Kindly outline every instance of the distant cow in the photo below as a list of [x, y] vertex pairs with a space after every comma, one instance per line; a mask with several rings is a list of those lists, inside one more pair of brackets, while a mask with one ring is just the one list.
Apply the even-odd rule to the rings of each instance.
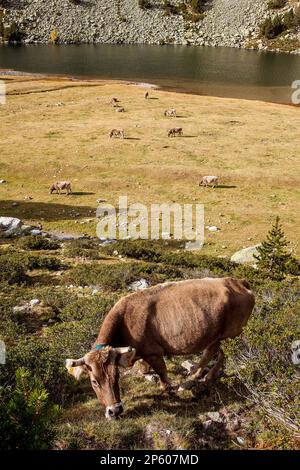
[[176, 109], [172, 108], [174, 109], [169, 109], [164, 111], [164, 116], [169, 117], [176, 117]]
[[112, 129], [110, 132], [109, 137], [112, 138], [112, 137], [116, 138], [120, 138], [124, 139], [125, 136], [124, 131], [123, 129]]
[[110, 102], [111, 105], [113, 106], [118, 105], [116, 104], [120, 101], [116, 98], [112, 98]]
[[[98, 336], [92, 348], [80, 359], [67, 359], [66, 364], [68, 371], [78, 379], [83, 373], [88, 375], [92, 386], [98, 398], [106, 407], [105, 416], [109, 419], [116, 418], [124, 411], [120, 396], [119, 377], [119, 367], [131, 367], [136, 360], [143, 359], [159, 375], [161, 388], [166, 391], [170, 386], [164, 356], [189, 355], [203, 352], [198, 366], [192, 376], [192, 380], [202, 380], [202, 385], [208, 384], [216, 378], [224, 362], [224, 354], [220, 346], [222, 340], [239, 336], [247, 323], [255, 303], [255, 298], [247, 281], [230, 278], [202, 278], [162, 284], [126, 296], [119, 300], [106, 316], [103, 322]], [[208, 372], [206, 368], [215, 355], [218, 359]]]
[[124, 107], [117, 106], [119, 107], [116, 107], [115, 111], [121, 113], [121, 112], [125, 112], [125, 111]]
[[50, 194], [52, 194], [55, 190], [56, 192], [56, 194], [61, 194], [61, 191], [65, 189], [67, 194], [71, 194], [72, 192], [72, 186], [70, 181], [61, 181], [53, 184], [52, 185], [49, 190]]
[[146, 100], [147, 99], [149, 98], [149, 92], [147, 91], [144, 96]]
[[204, 176], [201, 181], [200, 180], [199, 186], [203, 186], [206, 187], [211, 185], [214, 188], [218, 183], [218, 176]]
[[180, 127], [175, 127], [177, 128], [173, 128], [168, 131], [168, 137], [175, 137], [177, 135], [182, 136], [183, 134], [183, 129]]

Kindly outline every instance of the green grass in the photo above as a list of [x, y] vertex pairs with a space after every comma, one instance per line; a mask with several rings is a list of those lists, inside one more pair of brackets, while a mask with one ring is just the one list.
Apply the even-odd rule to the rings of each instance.
[[[299, 441], [294, 432], [269, 414], [263, 403], [253, 402], [252, 389], [255, 384], [261, 396], [273, 382], [281, 393], [277, 398], [276, 407], [281, 399], [285, 400], [285, 411], [290, 416], [297, 412], [295, 402], [297, 395], [292, 372], [283, 361], [288, 361], [290, 342], [299, 336], [297, 325], [299, 294], [299, 279], [291, 277], [281, 283], [269, 281], [250, 268], [238, 267], [225, 260], [186, 252], [178, 242], [120, 242], [112, 246], [100, 247], [97, 241], [79, 240], [67, 243], [55, 250], [31, 251], [21, 249], [20, 242], [9, 240], [0, 249], [0, 260], [10, 255], [10, 261], [18, 260], [26, 279], [17, 279], [10, 286], [3, 278], [0, 287], [0, 338], [4, 340], [8, 348], [7, 366], [0, 370], [0, 382], [12, 387], [17, 367], [25, 367], [45, 385], [51, 400], [63, 407], [62, 413], [55, 426], [53, 439], [47, 445], [55, 449], [202, 449], [271, 448], [276, 449], [299, 448]], [[77, 383], [66, 372], [63, 361], [67, 357], [78, 357], [88, 350], [95, 338], [106, 314], [118, 299], [128, 292], [129, 283], [144, 276], [152, 286], [161, 281], [206, 276], [235, 276], [249, 278], [257, 296], [257, 305], [253, 316], [241, 340], [225, 345], [228, 364], [225, 375], [202, 393], [196, 387], [170, 396], [161, 392], [156, 383], [149, 382], [137, 374], [137, 368], [121, 377], [121, 392], [126, 411], [119, 421], [109, 423], [104, 417], [104, 410], [96, 399], [88, 381]], [[183, 357], [167, 358], [167, 365], [172, 382], [178, 385], [185, 379], [184, 370], [181, 365]], [[30, 311], [14, 311], [12, 307], [22, 305], [34, 298], [40, 299], [40, 304]], [[207, 428], [205, 424], [211, 411], [219, 411], [224, 418], [223, 423], [213, 423]], [[240, 358], [249, 348], [257, 353], [239, 369]], [[260, 369], [267, 370], [260, 380], [253, 382], [253, 378]], [[267, 359], [273, 347], [277, 352], [271, 366]], [[60, 260], [64, 266], [52, 269], [54, 259]], [[230, 425], [236, 421], [239, 425], [233, 429]], [[33, 257], [39, 268], [32, 266]], [[99, 290], [92, 295], [96, 284]], [[197, 356], [189, 358], [197, 361]]]

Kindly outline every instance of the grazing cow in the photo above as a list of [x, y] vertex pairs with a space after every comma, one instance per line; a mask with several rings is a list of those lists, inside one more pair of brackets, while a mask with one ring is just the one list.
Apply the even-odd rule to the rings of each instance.
[[116, 107], [115, 111], [121, 113], [121, 112], [125, 112], [125, 111], [124, 107], [117, 106], [119, 107]]
[[164, 116], [169, 117], [176, 117], [176, 109], [172, 108], [174, 109], [169, 109], [164, 111]]
[[149, 97], [149, 92], [147, 91], [144, 96], [145, 99], [148, 99]]
[[173, 128], [168, 131], [168, 137], [175, 137], [177, 135], [182, 136], [183, 134], [183, 129], [180, 127], [175, 127], [177, 128]]
[[206, 187], [212, 185], [213, 189], [218, 183], [218, 176], [204, 176], [201, 181], [200, 180], [199, 186], [203, 186]]
[[61, 194], [61, 190], [66, 190], [67, 195], [72, 193], [72, 186], [70, 181], [61, 181], [53, 184], [52, 185], [49, 190], [50, 194], [52, 194], [55, 190], [56, 192], [56, 194]]
[[114, 137], [116, 138], [120, 138], [124, 139], [125, 136], [124, 131], [123, 129], [112, 129], [110, 132], [109, 136], [110, 138]]
[[118, 105], [117, 106], [119, 105], [117, 103], [120, 101], [116, 98], [112, 98], [110, 102], [110, 105], [114, 106]]
[[193, 380], [202, 378], [209, 362], [217, 355], [217, 362], [201, 381], [205, 385], [216, 377], [223, 365], [224, 356], [219, 343], [226, 338], [233, 338], [240, 335], [249, 318], [256, 301], [247, 281], [229, 278], [207, 278], [165, 283], [126, 296], [118, 301], [105, 318], [93, 348], [80, 359], [66, 359], [67, 370], [78, 379], [82, 373], [88, 374], [93, 388], [98, 398], [106, 407], [105, 416], [110, 419], [118, 417], [123, 411], [123, 406], [120, 398], [118, 366], [131, 367], [137, 360], [142, 359], [153, 368], [160, 378], [161, 390], [168, 390], [170, 386], [164, 356], [179, 355], [189, 355], [203, 352], [198, 368], [192, 376]]

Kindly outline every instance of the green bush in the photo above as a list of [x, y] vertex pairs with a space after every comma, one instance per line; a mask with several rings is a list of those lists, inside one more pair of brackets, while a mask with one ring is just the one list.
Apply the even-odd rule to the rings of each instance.
[[206, 0], [191, 0], [191, 2], [190, 2], [192, 10], [196, 13], [201, 13], [206, 2]]
[[26, 250], [56, 250], [60, 248], [60, 243], [57, 241], [46, 238], [42, 236], [38, 236], [32, 235], [30, 236], [24, 237], [20, 239], [18, 244], [21, 249]]
[[33, 255], [27, 257], [27, 263], [26, 263], [29, 270], [40, 269], [42, 269], [52, 271], [56, 271], [62, 268], [63, 266], [61, 262], [57, 257], [43, 256], [33, 256]]
[[75, 258], [91, 259], [95, 260], [106, 259], [107, 257], [103, 252], [102, 247], [100, 247], [99, 242], [94, 240], [86, 239], [79, 239], [77, 240], [73, 240], [69, 242], [64, 244], [64, 254], [66, 257]]
[[151, 7], [151, 2], [148, 0], [138, 0], [139, 7], [142, 9], [150, 9]]
[[6, 282], [9, 284], [22, 284], [28, 280], [26, 273], [26, 264], [21, 256], [14, 253], [10, 254], [0, 254], [0, 282]]
[[95, 285], [99, 286], [105, 290], [117, 291], [126, 290], [131, 283], [140, 279], [141, 278], [145, 278], [152, 285], [171, 279], [175, 279], [182, 278], [182, 272], [176, 268], [168, 266], [162, 266], [150, 263], [131, 263], [104, 265], [94, 263], [86, 265], [77, 265], [67, 273], [67, 279], [70, 283], [81, 286], [90, 285]]
[[268, 3], [268, 8], [271, 9], [280, 9], [287, 5], [287, 0], [269, 0]]
[[267, 38], [268, 39], [273, 39], [279, 35], [285, 30], [285, 26], [283, 21], [282, 18], [278, 15], [276, 15], [273, 19], [270, 17], [266, 18], [264, 22], [261, 24], [260, 29], [261, 35]]
[[18, 368], [16, 372], [15, 381], [15, 385], [10, 388], [0, 388], [0, 449], [4, 450], [27, 449], [45, 449], [49, 448], [53, 435], [53, 425], [60, 413], [60, 408], [56, 405], [52, 404], [48, 397], [48, 393], [41, 381], [35, 377], [31, 375], [29, 371], [23, 368]]
[[299, 283], [287, 284], [273, 282], [261, 287], [257, 293], [257, 305], [253, 314], [245, 328], [242, 336], [224, 343], [223, 348], [227, 357], [227, 373], [231, 376], [239, 379], [247, 391], [247, 396], [262, 408], [271, 418], [276, 420], [291, 430], [300, 433], [300, 409], [299, 378], [297, 368], [293, 363], [291, 357], [291, 343], [300, 338], [300, 298]]
[[280, 280], [284, 278], [286, 274], [290, 274], [288, 269], [297, 270], [297, 261], [293, 259], [290, 253], [286, 249], [288, 242], [286, 241], [284, 233], [281, 226], [279, 217], [276, 217], [274, 224], [268, 233], [265, 240], [262, 243], [257, 249], [259, 255], [254, 255], [257, 261], [257, 266], [260, 271], [272, 279]]

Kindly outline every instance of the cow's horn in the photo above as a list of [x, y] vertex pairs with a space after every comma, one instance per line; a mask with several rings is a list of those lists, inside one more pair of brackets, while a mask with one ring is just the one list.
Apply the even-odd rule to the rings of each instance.
[[132, 351], [134, 349], [130, 346], [128, 347], [120, 347], [114, 348], [116, 352], [119, 352], [117, 353], [122, 354], [127, 353]]
[[85, 364], [85, 360], [84, 357], [81, 358], [77, 360], [69, 359], [66, 360], [66, 366], [67, 368], [81, 366]]

